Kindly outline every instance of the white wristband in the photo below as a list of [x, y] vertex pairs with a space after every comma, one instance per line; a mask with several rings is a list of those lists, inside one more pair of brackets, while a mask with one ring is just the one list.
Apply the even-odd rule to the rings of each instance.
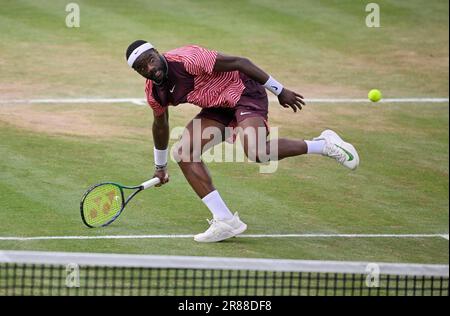
[[266, 83], [265, 82], [264, 87], [270, 91], [274, 94], [278, 96], [282, 91], [283, 89], [283, 85], [270, 76]]
[[155, 148], [154, 149], [154, 157], [155, 165], [158, 166], [164, 166], [167, 164], [168, 158], [168, 149], [163, 150], [159, 150]]

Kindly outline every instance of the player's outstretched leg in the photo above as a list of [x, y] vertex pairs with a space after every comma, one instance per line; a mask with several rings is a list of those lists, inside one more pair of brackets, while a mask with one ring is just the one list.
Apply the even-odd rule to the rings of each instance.
[[331, 130], [324, 130], [320, 135], [312, 140], [317, 141], [323, 140], [325, 142], [322, 153], [323, 155], [334, 159], [344, 166], [352, 170], [354, 170], [358, 167], [359, 163], [359, 156], [354, 146], [350, 143], [346, 142], [335, 132]]
[[[241, 122], [238, 126], [242, 129], [241, 137], [245, 152], [247, 156], [255, 157], [264, 156], [279, 160], [290, 157], [306, 154], [319, 154], [333, 158], [341, 164], [349, 169], [354, 170], [359, 166], [359, 156], [353, 145], [345, 141], [335, 132], [331, 130], [326, 130], [322, 132], [320, 136], [315, 138], [311, 141], [307, 140], [282, 138], [267, 141], [265, 148], [258, 148], [258, 141], [251, 137], [247, 129], [256, 131], [256, 139], [265, 138], [265, 134], [259, 135], [260, 128], [265, 126], [263, 118], [259, 117], [251, 117]], [[275, 155], [269, 151], [271, 147], [270, 144], [273, 141], [278, 142], [278, 151]], [[260, 162], [260, 159], [255, 160]]]

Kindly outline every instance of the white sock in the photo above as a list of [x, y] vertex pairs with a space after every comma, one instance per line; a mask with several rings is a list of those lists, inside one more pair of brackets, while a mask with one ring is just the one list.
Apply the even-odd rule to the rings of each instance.
[[233, 215], [224, 202], [221, 197], [217, 190], [211, 192], [203, 198], [202, 199], [205, 205], [206, 205], [213, 215], [214, 219], [223, 220], [229, 219], [233, 218]]
[[305, 142], [307, 145], [307, 154], [323, 154], [323, 149], [325, 145], [325, 141], [324, 140], [312, 141], [305, 140]]

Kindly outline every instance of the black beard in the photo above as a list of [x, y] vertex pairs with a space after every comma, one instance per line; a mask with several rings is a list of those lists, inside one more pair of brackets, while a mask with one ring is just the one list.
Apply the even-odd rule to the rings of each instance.
[[163, 56], [161, 55], [160, 54], [160, 59], [162, 63], [163, 67], [162, 72], [163, 72], [163, 76], [160, 82], [156, 81], [156, 79], [148, 78], [148, 79], [152, 80], [155, 84], [156, 85], [161, 85], [166, 81], [168, 74], [168, 66], [167, 62]]

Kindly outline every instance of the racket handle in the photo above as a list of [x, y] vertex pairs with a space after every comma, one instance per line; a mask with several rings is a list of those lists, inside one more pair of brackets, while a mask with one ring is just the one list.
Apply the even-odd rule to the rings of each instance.
[[153, 178], [141, 184], [141, 188], [142, 186], [144, 190], [160, 183], [160, 182], [159, 178], [155, 178], [157, 177]]

